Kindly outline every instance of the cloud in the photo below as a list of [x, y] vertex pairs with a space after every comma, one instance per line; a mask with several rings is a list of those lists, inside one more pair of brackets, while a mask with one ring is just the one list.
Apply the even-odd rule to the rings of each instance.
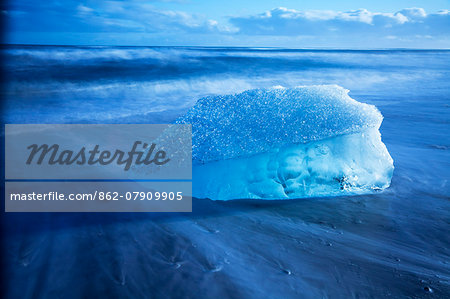
[[156, 1], [147, 1], [137, 0], [123, 1], [115, 0], [101, 1], [89, 0], [82, 3], [71, 0], [62, 2], [57, 0], [49, 0], [42, 4], [29, 0], [15, 1], [5, 9], [11, 16], [9, 20], [11, 27], [17, 31], [38, 32], [62, 32], [66, 31], [79, 32], [157, 32], [206, 33], [226, 31], [226, 27], [221, 27], [216, 21], [199, 14], [192, 14], [181, 11], [169, 10], [162, 10], [155, 7], [155, 2], [184, 2], [183, 0], [177, 1], [164, 0]]
[[81, 21], [90, 25], [98, 28], [102, 31], [119, 32], [125, 31], [128, 32], [144, 32], [148, 33], [165, 31], [174, 32], [211, 32], [219, 30], [217, 22], [210, 20], [198, 15], [185, 13], [181, 11], [163, 10], [156, 9], [153, 5], [140, 1], [107, 1], [99, 4], [90, 6], [84, 5], [77, 6], [78, 15]]
[[[27, 43], [31, 38], [34, 42], [53, 43], [100, 44], [179, 45], [271, 46], [294, 47], [341, 47], [372, 48], [387, 47], [450, 48], [450, 11], [446, 10], [430, 14], [421, 8], [408, 8], [393, 12], [372, 12], [366, 9], [348, 11], [318, 10], [308, 10], [304, 11], [280, 7], [258, 14], [247, 16], [222, 17], [218, 20], [210, 18], [207, 14], [189, 13], [178, 9], [174, 10], [162, 9], [161, 2], [166, 2], [171, 0], [130, 0], [126, 1], [114, 0], [101, 1], [93, 0], [78, 1], [72, 0], [50, 0], [37, 2], [36, 0], [16, 0], [0, 7], [8, 25], [8, 35], [16, 43]], [[172, 3], [169, 7], [183, 8], [185, 4]], [[189, 0], [175, 0], [174, 2], [184, 2]]]
[[280, 7], [264, 13], [256, 15], [244, 17], [234, 17], [230, 19], [230, 23], [235, 26], [240, 34], [253, 35], [301, 36], [315, 36], [322, 37], [339, 35], [348, 37], [361, 35], [366, 36], [380, 37], [385, 36], [414, 36], [418, 35], [427, 36], [449, 36], [450, 30], [450, 16], [449, 11], [443, 11], [433, 14], [428, 14], [421, 8], [407, 8], [394, 13], [383, 13], [371, 12], [365, 9], [354, 10], [345, 12], [329, 11], [301, 11]]

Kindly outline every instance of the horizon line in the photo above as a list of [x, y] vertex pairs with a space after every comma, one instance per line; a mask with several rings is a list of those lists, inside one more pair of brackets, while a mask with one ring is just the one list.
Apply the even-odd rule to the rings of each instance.
[[198, 45], [128, 45], [94, 44], [62, 44], [28, 43], [9, 43], [1, 42], [0, 46], [43, 46], [66, 47], [126, 47], [147, 48], [151, 47], [158, 48], [247, 48], [278, 49], [301, 50], [333, 50], [368, 51], [375, 50], [379, 51], [386, 50], [439, 50], [448, 51], [450, 48], [412, 48], [404, 47], [382, 48], [350, 48], [328, 47], [294, 47], [290, 48], [288, 47], [266, 46], [228, 46]]

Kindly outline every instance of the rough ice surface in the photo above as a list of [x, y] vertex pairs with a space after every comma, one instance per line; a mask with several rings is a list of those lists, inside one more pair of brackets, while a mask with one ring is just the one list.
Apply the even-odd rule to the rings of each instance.
[[250, 90], [239, 94], [203, 98], [176, 122], [192, 124], [193, 162], [193, 196], [221, 200], [244, 198], [279, 199], [368, 193], [386, 188], [390, 185], [393, 169], [393, 161], [381, 140], [381, 136], [378, 130], [383, 118], [375, 106], [358, 102], [348, 96], [348, 90], [335, 85]]

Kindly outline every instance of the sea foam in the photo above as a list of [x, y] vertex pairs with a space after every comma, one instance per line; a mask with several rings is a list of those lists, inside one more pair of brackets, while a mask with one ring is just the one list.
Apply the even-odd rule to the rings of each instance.
[[280, 199], [369, 193], [386, 188], [390, 185], [393, 169], [393, 161], [381, 140], [381, 136], [378, 130], [383, 118], [375, 106], [358, 102], [348, 96], [348, 90], [336, 85], [306, 87], [259, 89], [246, 91], [240, 94], [208, 97], [201, 99], [183, 116], [178, 119], [176, 123], [192, 124], [193, 162], [193, 195], [197, 197], [224, 200], [241, 198]]

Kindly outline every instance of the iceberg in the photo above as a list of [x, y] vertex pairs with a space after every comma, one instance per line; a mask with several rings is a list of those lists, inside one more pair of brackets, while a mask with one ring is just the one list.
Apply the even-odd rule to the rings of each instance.
[[383, 117], [375, 106], [359, 102], [349, 97], [348, 90], [336, 85], [322, 85], [318, 86], [301, 86], [293, 88], [276, 87], [268, 89], [249, 90], [235, 95], [211, 96], [200, 99], [185, 115], [177, 119], [176, 124], [192, 124], [193, 188], [193, 196], [218, 200], [243, 199], [283, 199], [371, 193], [389, 187], [394, 168], [392, 159], [382, 140], [379, 130]]

